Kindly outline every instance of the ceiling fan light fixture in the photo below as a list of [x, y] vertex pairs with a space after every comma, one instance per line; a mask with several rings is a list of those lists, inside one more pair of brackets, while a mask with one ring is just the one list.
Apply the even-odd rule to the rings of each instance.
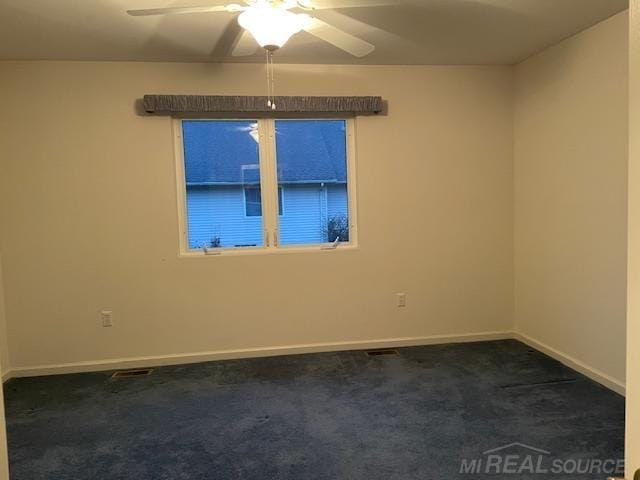
[[289, 39], [295, 34], [299, 32], [310, 24], [311, 18], [305, 14], [295, 14], [285, 9], [277, 8], [266, 5], [264, 6], [256, 6], [246, 9], [238, 18], [239, 25], [250, 32], [261, 47], [270, 50], [276, 50], [284, 46]]

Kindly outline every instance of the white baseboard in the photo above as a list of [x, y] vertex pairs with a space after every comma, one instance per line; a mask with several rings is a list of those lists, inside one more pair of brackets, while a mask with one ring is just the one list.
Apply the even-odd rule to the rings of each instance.
[[122, 369], [152, 367], [244, 358], [251, 358], [340, 351], [374, 349], [375, 348], [404, 347], [451, 343], [461, 343], [500, 340], [513, 338], [513, 332], [489, 332], [460, 335], [448, 335], [421, 337], [412, 337], [344, 342], [337, 342], [232, 350], [228, 350], [194, 353], [112, 359], [39, 366], [15, 367], [3, 375], [3, 381], [13, 378], [105, 371]]
[[573, 369], [619, 394], [624, 396], [626, 391], [625, 383], [610, 376], [588, 365], [581, 361], [576, 359], [569, 355], [539, 341], [519, 332], [514, 332], [513, 337], [517, 340], [521, 341], [533, 348], [542, 352], [559, 361], [565, 365]]
[[13, 378], [105, 371], [132, 368], [155, 367], [244, 358], [253, 358], [314, 353], [396, 347], [405, 347], [452, 343], [461, 343], [513, 339], [518, 340], [544, 353], [621, 395], [625, 395], [625, 384], [594, 368], [560, 351], [519, 332], [506, 331], [457, 335], [447, 335], [420, 337], [411, 337], [345, 342], [336, 342], [231, 350], [139, 357], [89, 361], [50, 365], [19, 367], [12, 368], [2, 374], [2, 381], [5, 382]]

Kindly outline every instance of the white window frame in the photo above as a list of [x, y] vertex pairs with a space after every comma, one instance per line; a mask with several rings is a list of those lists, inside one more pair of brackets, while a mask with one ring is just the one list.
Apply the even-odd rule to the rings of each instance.
[[[320, 252], [324, 253], [353, 250], [358, 247], [357, 214], [357, 189], [356, 122], [356, 118], [312, 118], [295, 120], [334, 120], [345, 121], [346, 128], [347, 182], [350, 239], [349, 243], [332, 244], [328, 243], [284, 246], [279, 246], [279, 222], [281, 217], [278, 213], [278, 181], [277, 176], [275, 122], [288, 119], [273, 118], [265, 119], [185, 119], [175, 118], [172, 122], [176, 171], [178, 224], [179, 238], [179, 256], [189, 258], [272, 254]], [[259, 134], [260, 183], [262, 195], [263, 247], [202, 249], [189, 249], [186, 186], [182, 121], [257, 121]]]

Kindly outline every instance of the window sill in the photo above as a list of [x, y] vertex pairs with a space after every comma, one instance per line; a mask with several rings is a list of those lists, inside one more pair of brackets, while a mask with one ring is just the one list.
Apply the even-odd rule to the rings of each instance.
[[350, 244], [333, 248], [322, 245], [323, 246], [295, 247], [265, 248], [237, 249], [223, 249], [218, 252], [212, 253], [205, 253], [201, 251], [195, 251], [181, 252], [178, 258], [215, 258], [241, 256], [272, 255], [293, 254], [308, 254], [325, 253], [323, 254], [345, 251], [354, 251], [359, 247], [355, 244]]

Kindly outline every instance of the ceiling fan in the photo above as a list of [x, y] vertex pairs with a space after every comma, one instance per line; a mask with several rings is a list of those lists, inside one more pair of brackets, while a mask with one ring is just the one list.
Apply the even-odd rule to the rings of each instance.
[[207, 6], [175, 7], [134, 10], [128, 10], [127, 13], [132, 16], [164, 15], [168, 14], [219, 13], [238, 14], [238, 22], [244, 30], [233, 47], [232, 55], [237, 57], [253, 55], [259, 46], [271, 52], [283, 47], [292, 36], [303, 30], [320, 39], [357, 57], [363, 57], [374, 51], [375, 46], [357, 37], [315, 17], [313, 13], [317, 10], [388, 5], [394, 3], [389, 0], [312, 0], [244, 0], [244, 4], [222, 2], [218, 0]]

